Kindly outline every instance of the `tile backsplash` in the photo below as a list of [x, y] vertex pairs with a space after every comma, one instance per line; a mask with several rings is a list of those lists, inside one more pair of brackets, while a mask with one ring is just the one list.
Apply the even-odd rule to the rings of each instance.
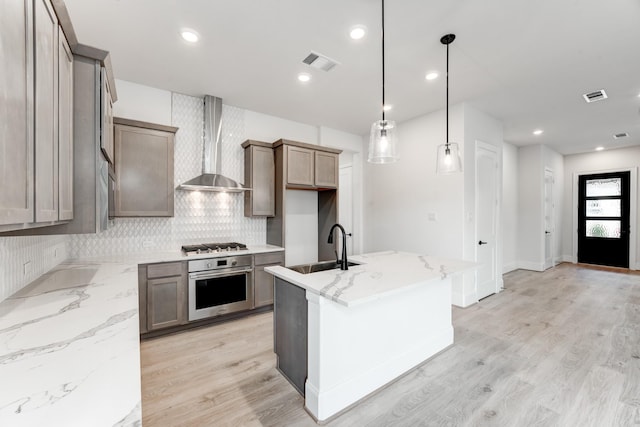
[[[266, 219], [244, 217], [243, 193], [223, 193], [195, 192], [175, 190], [174, 218], [115, 218], [108, 230], [96, 235], [74, 235], [69, 238], [69, 258], [104, 255], [134, 253], [142, 250], [157, 251], [178, 249], [183, 244], [209, 241], [213, 242], [234, 241], [250, 244], [264, 244], [266, 240]], [[172, 97], [172, 125], [178, 127], [175, 143], [174, 183], [176, 187], [181, 183], [202, 173], [202, 161], [203, 99], [174, 93]], [[244, 110], [223, 104], [222, 119], [222, 174], [240, 182], [244, 182], [244, 155], [241, 143], [245, 140], [244, 121]]]
[[67, 248], [68, 236], [37, 236], [35, 237], [0, 237], [0, 301], [5, 299], [67, 258]]

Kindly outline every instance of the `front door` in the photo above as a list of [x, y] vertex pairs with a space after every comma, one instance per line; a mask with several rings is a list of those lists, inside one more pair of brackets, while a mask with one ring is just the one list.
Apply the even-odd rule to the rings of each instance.
[[629, 224], [630, 208], [629, 197], [630, 171], [622, 172], [581, 175], [578, 180], [579, 186], [578, 227], [578, 262], [584, 263], [629, 268]]

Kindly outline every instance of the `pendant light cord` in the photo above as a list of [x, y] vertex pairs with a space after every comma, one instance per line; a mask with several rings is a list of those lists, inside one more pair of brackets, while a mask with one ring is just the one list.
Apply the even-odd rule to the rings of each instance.
[[449, 43], [446, 46], [446, 146], [448, 150], [449, 144]]
[[384, 0], [382, 0], [382, 121], [385, 122], [385, 109], [384, 111], [385, 103], [385, 42], [384, 35], [385, 21], [384, 4]]

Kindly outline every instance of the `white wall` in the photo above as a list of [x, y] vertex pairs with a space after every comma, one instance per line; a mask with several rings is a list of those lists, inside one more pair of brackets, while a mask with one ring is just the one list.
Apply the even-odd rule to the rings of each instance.
[[502, 255], [503, 263], [502, 272], [505, 273], [517, 269], [518, 263], [517, 251], [518, 241], [518, 194], [518, 183], [519, 179], [518, 168], [518, 147], [505, 143], [503, 146], [503, 178], [501, 222], [502, 246]]
[[[364, 252], [387, 250], [408, 251], [452, 258], [462, 258], [464, 204], [463, 195], [463, 174], [436, 175], [436, 158], [437, 146], [445, 142], [445, 111], [439, 111], [398, 124], [398, 151], [400, 158], [398, 163], [380, 165], [364, 163]], [[450, 135], [452, 141], [464, 141], [464, 110], [462, 105], [450, 107]]]
[[[577, 208], [573, 204], [574, 174], [606, 171], [627, 170], [631, 169], [636, 170], [640, 162], [640, 146], [625, 148], [565, 156], [564, 161], [564, 190], [565, 196], [563, 200], [562, 225], [563, 229], [562, 238], [563, 260], [572, 262], [576, 262], [575, 255], [577, 250], [574, 244], [574, 240], [576, 225], [572, 222]], [[636, 220], [636, 222], [631, 224], [631, 233], [636, 236], [636, 252], [635, 268], [637, 269], [640, 263], [636, 255], [640, 254], [640, 240], [637, 236], [640, 229], [640, 221]], [[640, 211], [640, 197], [637, 197], [636, 212]]]
[[116, 79], [116, 86], [118, 94], [118, 100], [114, 105], [114, 116], [129, 119], [171, 126], [172, 124], [172, 95], [170, 91], [150, 87], [127, 81]]

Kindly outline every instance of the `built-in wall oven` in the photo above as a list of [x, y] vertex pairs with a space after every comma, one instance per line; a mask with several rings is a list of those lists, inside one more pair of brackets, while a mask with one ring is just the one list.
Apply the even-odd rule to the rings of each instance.
[[188, 261], [189, 283], [188, 303], [189, 307], [189, 321], [203, 319], [253, 308], [252, 255], [247, 255], [222, 257]]

